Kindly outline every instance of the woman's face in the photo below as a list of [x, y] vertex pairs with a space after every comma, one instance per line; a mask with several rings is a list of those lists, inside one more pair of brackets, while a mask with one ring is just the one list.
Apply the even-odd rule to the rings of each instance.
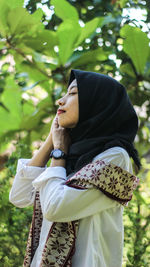
[[67, 92], [63, 97], [56, 101], [59, 106], [59, 109], [61, 109], [65, 111], [65, 112], [58, 114], [57, 113], [58, 119], [58, 123], [61, 127], [68, 128], [74, 128], [76, 125], [79, 119], [79, 108], [78, 97], [78, 93], [77, 82], [75, 78], [69, 86]]

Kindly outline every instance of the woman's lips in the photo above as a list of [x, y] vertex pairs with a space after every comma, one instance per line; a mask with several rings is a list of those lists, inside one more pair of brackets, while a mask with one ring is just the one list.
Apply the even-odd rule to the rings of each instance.
[[66, 111], [58, 110], [57, 113], [58, 115], [65, 112]]

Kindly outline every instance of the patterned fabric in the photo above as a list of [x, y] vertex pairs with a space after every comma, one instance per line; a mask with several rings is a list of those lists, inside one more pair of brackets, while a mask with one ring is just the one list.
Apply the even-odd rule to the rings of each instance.
[[31, 225], [28, 237], [26, 252], [24, 260], [24, 262], [23, 266], [30, 266], [32, 260], [35, 252], [39, 244], [40, 235], [43, 218], [40, 201], [39, 193], [37, 190], [34, 203], [34, 208]]
[[112, 164], [107, 164], [106, 165], [104, 161], [97, 160], [97, 161], [88, 164], [79, 171], [65, 183], [73, 187], [77, 187], [83, 189], [91, 188], [95, 186], [99, 189], [109, 197], [116, 200], [123, 205], [126, 206], [128, 205], [128, 201], [130, 201], [132, 197], [133, 193], [133, 191], [137, 186], [139, 182], [139, 179], [125, 170], [111, 163]]
[[[100, 190], [109, 197], [117, 201], [124, 206], [127, 206], [129, 201], [132, 199], [133, 192], [136, 188], [139, 182], [138, 178], [127, 171], [111, 163], [107, 164], [101, 160], [97, 160], [92, 163], [90, 163], [85, 166], [66, 181], [66, 185], [72, 187], [82, 189], [86, 189], [95, 187]], [[54, 222], [52, 225], [47, 237], [41, 260], [40, 267], [71, 267], [71, 260], [73, 255], [75, 251], [75, 241], [77, 236], [79, 224], [78, 220], [70, 222]], [[39, 193], [37, 190], [35, 199], [33, 216], [27, 244], [26, 254], [25, 257], [23, 267], [29, 267], [33, 258], [34, 254], [39, 243], [41, 229], [43, 217], [40, 202]]]

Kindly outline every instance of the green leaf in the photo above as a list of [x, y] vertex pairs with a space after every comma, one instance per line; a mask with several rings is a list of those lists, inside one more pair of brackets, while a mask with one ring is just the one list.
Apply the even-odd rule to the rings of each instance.
[[31, 100], [26, 101], [23, 105], [23, 116], [30, 115], [35, 111], [35, 108]]
[[36, 129], [31, 131], [31, 137], [30, 135], [31, 141], [31, 142], [38, 141], [36, 140], [41, 140], [44, 134], [45, 137], [43, 138], [46, 138], [50, 131], [51, 127], [51, 125], [52, 121], [51, 121], [48, 123], [42, 124], [37, 126], [38, 130], [35, 128]]
[[87, 22], [83, 28], [81, 28], [81, 33], [78, 39], [76, 44], [74, 45], [78, 46], [81, 43], [95, 31], [98, 26], [98, 25], [101, 20], [101, 18], [95, 18], [91, 20], [92, 21]]
[[4, 41], [0, 41], [0, 49], [3, 49], [5, 46], [5, 42]]
[[44, 111], [47, 107], [48, 109], [52, 104], [52, 99], [50, 94], [49, 96], [43, 99], [37, 104], [37, 109], [38, 107], [41, 111], [43, 109]]
[[120, 0], [120, 4], [121, 8], [124, 8], [128, 2], [128, 0]]
[[124, 50], [129, 56], [131, 58], [138, 73], [143, 74], [146, 63], [149, 53], [149, 40], [146, 34], [147, 33], [142, 32], [139, 28], [128, 25], [126, 25], [121, 29], [120, 34], [123, 38], [125, 38], [123, 45], [123, 48]]
[[17, 7], [23, 7], [24, 3], [24, 0], [18, 0], [20, 1], [16, 0], [7, 0], [7, 3], [5, 0], [1, 0], [5, 2], [6, 5], [6, 2], [8, 6], [12, 9], [16, 8]]
[[108, 53], [104, 52], [102, 48], [99, 48], [92, 51], [84, 52], [81, 53], [80, 59], [79, 57], [76, 61], [75, 60], [72, 64], [73, 67], [77, 67], [78, 66], [88, 64], [90, 63], [99, 61], [100, 62], [106, 60], [108, 57]]
[[7, 20], [9, 25], [11, 34], [20, 34], [24, 32], [26, 32], [31, 29], [34, 24], [34, 22], [31, 16], [27, 11], [26, 9], [21, 7], [17, 7], [9, 12]]
[[2, 32], [2, 35], [6, 36], [11, 35], [15, 35], [15, 43], [17, 43], [18, 39], [21, 39], [24, 35], [27, 36], [33, 37], [34, 34], [43, 29], [44, 29], [44, 26], [41, 21], [41, 17], [43, 16], [43, 11], [40, 9], [37, 10], [31, 15], [26, 9], [19, 5], [12, 9], [13, 8], [5, 3], [3, 7], [1, 2], [0, 6], [3, 10], [0, 22], [0, 32]]
[[100, 27], [104, 27], [103, 26], [108, 24], [111, 23], [116, 22], [116, 18], [112, 16], [111, 12], [110, 14], [107, 15], [109, 16], [100, 17], [100, 21], [98, 26]]
[[44, 13], [42, 9], [40, 8], [38, 8], [33, 14], [32, 12], [31, 18], [32, 16], [32, 20], [33, 18], [35, 22], [39, 24], [39, 22], [40, 24]]
[[132, 64], [127, 63], [120, 66], [120, 68], [121, 72], [125, 73], [134, 78], [135, 78], [135, 74], [131, 65]]
[[9, 51], [12, 56], [13, 56], [16, 66], [20, 66], [19, 65], [24, 59], [24, 57], [15, 51], [16, 50], [10, 49]]
[[21, 89], [24, 91], [26, 91], [33, 88], [39, 84], [41, 82], [39, 81], [36, 82], [30, 85], [26, 86]]
[[24, 129], [25, 130], [31, 130], [38, 126], [42, 118], [44, 118], [46, 116], [46, 112], [43, 110], [36, 109], [35, 112], [27, 116], [27, 115], [24, 116], [20, 124], [20, 128]]
[[57, 31], [59, 40], [59, 56], [61, 64], [65, 64], [66, 62], [73, 52], [76, 40], [80, 33], [80, 28], [79, 24], [74, 22], [71, 20], [65, 20], [64, 22], [60, 24]]
[[7, 110], [0, 106], [0, 123], [1, 121], [0, 133], [4, 133], [9, 130], [19, 129], [20, 124], [21, 120], [22, 107], [21, 104], [21, 93], [17, 85], [15, 84], [13, 79], [9, 77], [7, 80], [6, 86], [4, 92], [2, 93], [1, 100], [7, 109]]
[[8, 32], [7, 17], [8, 13], [10, 9], [7, 2], [5, 0], [1, 0], [0, 3], [0, 33], [3, 37], [7, 37], [6, 36]]
[[48, 69], [51, 65], [52, 69], [55, 67], [55, 69], [58, 65], [58, 56], [54, 58], [54, 56], [53, 58], [51, 54], [51, 56], [47, 56], [41, 53], [35, 52], [34, 51], [33, 56], [34, 60], [38, 62], [44, 62], [45, 64], [46, 67], [47, 65]]
[[76, 8], [74, 8], [71, 4], [64, 0], [51, 0], [51, 5], [54, 5], [55, 9], [55, 14], [60, 18], [63, 20], [70, 19], [68, 20], [78, 21], [79, 19], [79, 18]]
[[42, 81], [46, 79], [48, 79], [46, 71], [42, 63], [38, 63], [38, 65], [39, 69], [35, 69], [37, 68], [33, 65], [25, 62], [19, 65], [17, 65], [17, 70], [20, 72], [27, 72], [29, 77], [31, 80], [36, 82], [38, 81]]
[[59, 40], [58, 39], [57, 33], [53, 31], [47, 30], [43, 30], [39, 32], [37, 32], [31, 39], [31, 37], [27, 35], [19, 42], [24, 42], [26, 46], [30, 47], [37, 51], [41, 51], [45, 52], [45, 51], [49, 52], [47, 54], [51, 55], [55, 53], [52, 51], [55, 45], [58, 45]]
[[93, 19], [86, 23], [84, 27], [81, 27], [81, 33], [76, 43], [76, 47], [77, 46], [80, 44], [87, 38], [92, 34], [93, 34], [98, 27], [101, 27], [102, 29], [103, 26], [109, 24], [107, 23], [115, 22], [115, 17], [114, 19], [110, 13], [108, 16], [102, 17], [97, 17]]

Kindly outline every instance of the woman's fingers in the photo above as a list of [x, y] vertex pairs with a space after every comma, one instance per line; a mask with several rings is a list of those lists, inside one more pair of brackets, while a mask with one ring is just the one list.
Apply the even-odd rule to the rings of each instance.
[[62, 150], [67, 151], [69, 146], [71, 142], [70, 138], [69, 133], [66, 128], [60, 126], [58, 122], [58, 117], [57, 115], [54, 119], [54, 122], [52, 130], [52, 135], [53, 147], [60, 147]]
[[59, 126], [58, 122], [58, 118], [57, 116], [54, 120], [54, 124], [57, 129]]
[[55, 123], [54, 123], [56, 127], [56, 128], [63, 129], [65, 128], [63, 127], [61, 127], [58, 122], [58, 117], [56, 115], [55, 119]]

